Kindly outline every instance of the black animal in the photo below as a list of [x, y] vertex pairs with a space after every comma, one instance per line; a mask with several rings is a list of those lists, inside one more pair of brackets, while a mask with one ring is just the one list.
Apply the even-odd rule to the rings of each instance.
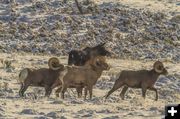
[[85, 65], [86, 62], [90, 59], [97, 56], [111, 56], [111, 53], [104, 47], [105, 43], [101, 43], [103, 44], [100, 44], [94, 47], [87, 47], [82, 50], [73, 50], [69, 52], [68, 63], [68, 65], [73, 65], [73, 64], [77, 66], [81, 66]]

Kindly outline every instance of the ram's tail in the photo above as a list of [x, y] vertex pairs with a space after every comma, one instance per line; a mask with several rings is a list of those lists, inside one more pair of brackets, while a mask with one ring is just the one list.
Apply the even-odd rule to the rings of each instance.
[[23, 68], [19, 74], [19, 78], [18, 82], [21, 83], [23, 83], [28, 76], [28, 71], [29, 69], [28, 68], [24, 68], [24, 70]]

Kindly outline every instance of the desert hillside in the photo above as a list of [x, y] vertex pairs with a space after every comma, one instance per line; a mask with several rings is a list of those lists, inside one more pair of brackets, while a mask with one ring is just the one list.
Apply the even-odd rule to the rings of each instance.
[[9, 2], [10, 0], [2, 0], [0, 6], [0, 51], [5, 53], [14, 52], [28, 52], [59, 55], [66, 55], [72, 49], [79, 49], [86, 46], [93, 46], [102, 42], [107, 42], [107, 47], [117, 54], [118, 58], [142, 59], [166, 59], [177, 62], [180, 62], [180, 35], [179, 24], [180, 18], [179, 13], [180, 9], [179, 5], [180, 3], [176, 0], [114, 0], [112, 3], [111, 0], [103, 0], [93, 1], [87, 6], [84, 1], [80, 2], [84, 15], [80, 14], [76, 6], [74, 1], [70, 1], [66, 4], [63, 4], [61, 0], [12, 0], [17, 2]]
[[[84, 14], [80, 14], [76, 6], [74, 1], [70, 0], [65, 4], [60, 0], [0, 0], [0, 57], [1, 61], [11, 61], [11, 65], [6, 65], [2, 62], [0, 65], [0, 119], [10, 119], [14, 118], [21, 119], [72, 119], [76, 118], [91, 119], [155, 119], [159, 119], [164, 117], [164, 106], [168, 104], [180, 104], [180, 27], [180, 2], [176, 0], [94, 0], [88, 5], [83, 1], [79, 1]], [[44, 97], [44, 88], [34, 87], [29, 87], [26, 92], [25, 97], [21, 98], [18, 94], [21, 85], [17, 81], [20, 70], [25, 67], [34, 68], [39, 68], [48, 67], [48, 59], [53, 56], [57, 56], [63, 64], [67, 65], [67, 55], [70, 50], [75, 49], [80, 49], [87, 46], [93, 46], [106, 41], [106, 47], [115, 53], [117, 57], [113, 58], [108, 58], [107, 61], [112, 68], [108, 71], [104, 71], [102, 75], [94, 87], [92, 100], [83, 100], [83, 98], [78, 98], [75, 89], [69, 89], [65, 94], [65, 99], [55, 98], [54, 89], [49, 99]], [[167, 76], [160, 76], [155, 85], [158, 91], [159, 96], [159, 100], [155, 102], [155, 93], [151, 91], [147, 91], [146, 99], [142, 98], [141, 89], [129, 89], [125, 96], [125, 100], [121, 100], [119, 94], [121, 90], [115, 91], [106, 101], [104, 97], [111, 88], [119, 75], [120, 71], [128, 69], [133, 70], [148, 69], [152, 69], [153, 64], [156, 59], [162, 60], [169, 73]]]

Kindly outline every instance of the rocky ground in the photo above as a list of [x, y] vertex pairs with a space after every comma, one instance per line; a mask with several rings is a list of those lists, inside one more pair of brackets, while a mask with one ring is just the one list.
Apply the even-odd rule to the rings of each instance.
[[[84, 1], [80, 2], [84, 13], [82, 16], [78, 11], [74, 1], [70, 1], [66, 4], [63, 4], [61, 0], [0, 0], [0, 51], [5, 53], [14, 52], [28, 52], [59, 55], [66, 55], [72, 49], [79, 49], [86, 46], [93, 46], [102, 42], [107, 42], [107, 47], [117, 54], [118, 57], [124, 59], [130, 58], [131, 59], [166, 59], [171, 61], [180, 62], [180, 28], [179, 24], [180, 18], [179, 14], [180, 10], [179, 2], [176, 0], [114, 0], [112, 3], [111, 0], [99, 0], [92, 2], [88, 7]], [[16, 1], [14, 2], [8, 2], [10, 1]]]
[[[90, 119], [94, 118], [101, 119], [128, 119], [132, 118], [137, 119], [158, 119], [163, 118], [165, 113], [164, 106], [168, 104], [176, 104], [180, 103], [180, 93], [179, 95], [180, 87], [180, 63], [163, 62], [168, 71], [169, 75], [165, 77], [161, 76], [156, 84], [159, 94], [159, 100], [155, 102], [155, 93], [151, 91], [147, 91], [147, 96], [145, 100], [141, 97], [141, 89], [131, 89], [126, 93], [125, 100], [121, 100], [119, 96], [121, 89], [115, 92], [106, 100], [103, 98], [112, 87], [116, 78], [121, 70], [126, 69], [136, 70], [141, 69], [151, 69], [152, 67], [153, 61], [139, 61], [112, 59], [107, 60], [112, 67], [109, 71], [105, 71], [94, 87], [93, 92], [93, 96], [92, 100], [83, 100], [83, 98], [78, 98], [75, 90], [69, 89], [64, 100], [55, 97], [54, 90], [50, 98], [44, 98], [44, 88], [29, 87], [24, 98], [19, 97], [18, 93], [20, 86], [17, 82], [18, 75], [20, 70], [24, 67], [37, 67], [35, 68], [43, 67], [47, 67], [47, 61], [51, 56], [40, 56], [28, 54], [1, 54], [0, 57], [13, 62], [9, 67], [4, 67], [1, 63], [0, 68], [0, 85], [1, 83], [0, 92], [0, 119], [7, 119], [11, 118], [24, 119], [56, 119], [54, 118], [63, 119], [79, 118]], [[67, 64], [67, 57], [58, 57], [63, 64]]]
[[[84, 14], [80, 14], [74, 2], [69, 0], [67, 4], [62, 3], [62, 0], [0, 0], [0, 59], [11, 61], [13, 63], [8, 65], [0, 64], [0, 119], [9, 119], [14, 118], [21, 119], [52, 119], [56, 118], [60, 119], [83, 118], [88, 119], [96, 118], [109, 119], [127, 119], [131, 118], [136, 119], [145, 119], [143, 118], [158, 119], [164, 117], [164, 106], [168, 104], [175, 104], [180, 103], [180, 40], [180, 3], [176, 0], [99, 0], [95, 0], [89, 6], [82, 0], [81, 4]], [[102, 76], [98, 81], [94, 89], [93, 100], [77, 99], [75, 90], [68, 90], [65, 101], [54, 96], [54, 91], [50, 98], [44, 98], [44, 92], [43, 88], [29, 87], [24, 98], [18, 97], [18, 91], [20, 86], [17, 82], [18, 75], [20, 70], [25, 67], [39, 68], [43, 67], [47, 67], [47, 62], [50, 57], [57, 56], [63, 64], [67, 64], [67, 54], [72, 49], [79, 49], [88, 46], [93, 46], [102, 42], [108, 42], [105, 46], [117, 54], [118, 59], [108, 59], [109, 64], [113, 67], [107, 72], [103, 72]], [[105, 101], [103, 97], [112, 87], [120, 71], [126, 69], [136, 70], [141, 69], [151, 69], [153, 63], [155, 59], [160, 59], [168, 69], [169, 75], [165, 77], [161, 76], [156, 84], [159, 94], [159, 100], [154, 102], [155, 96], [154, 92], [148, 91], [145, 101], [141, 96], [141, 90], [135, 89], [130, 89], [126, 95], [125, 100], [120, 100], [119, 95], [120, 89], [114, 93]]]

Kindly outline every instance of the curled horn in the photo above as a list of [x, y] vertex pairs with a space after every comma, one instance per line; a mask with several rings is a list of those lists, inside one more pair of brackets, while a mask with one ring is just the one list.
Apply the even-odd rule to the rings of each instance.
[[163, 63], [159, 61], [156, 61], [153, 66], [154, 70], [158, 73], [162, 73], [163, 71], [163, 67], [164, 69]]
[[53, 70], [56, 70], [64, 68], [65, 67], [61, 64], [60, 63], [59, 59], [55, 57], [53, 57], [49, 59], [48, 64], [49, 68]]

